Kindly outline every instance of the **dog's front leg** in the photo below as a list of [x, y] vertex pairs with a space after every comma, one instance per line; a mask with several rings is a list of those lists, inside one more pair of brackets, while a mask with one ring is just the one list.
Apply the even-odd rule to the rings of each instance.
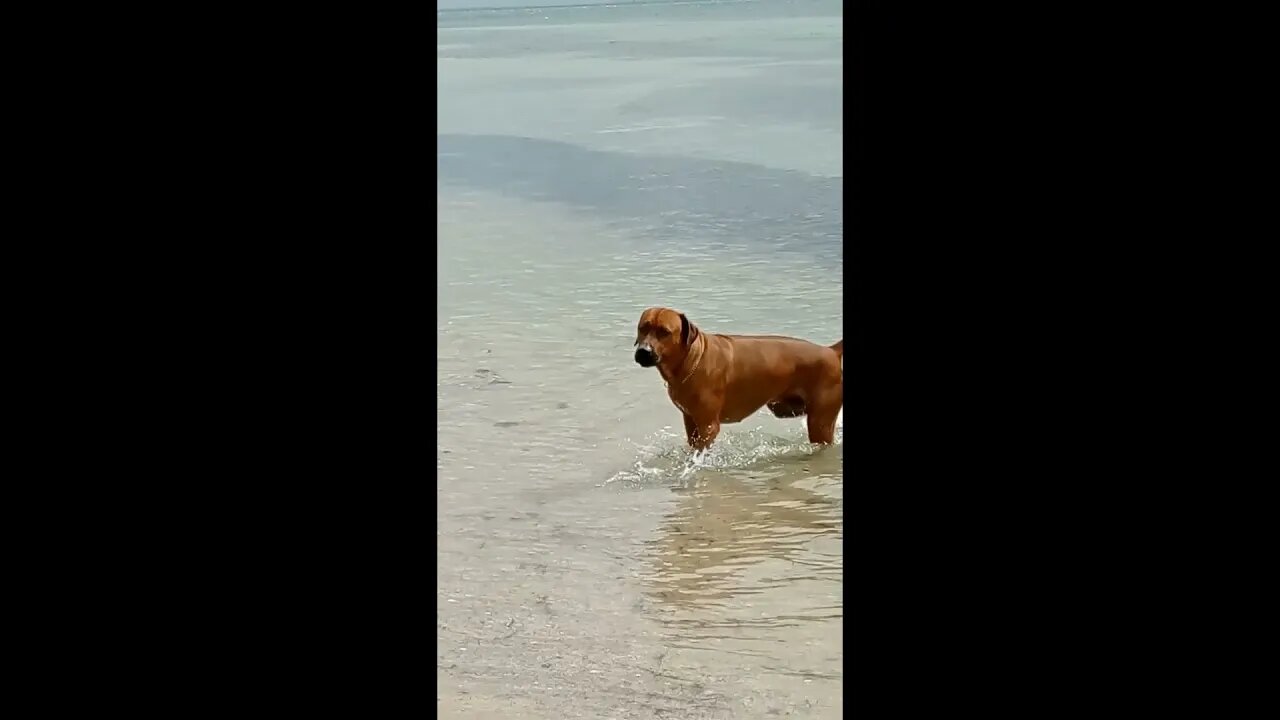
[[717, 418], [700, 423], [687, 413], [683, 417], [687, 441], [694, 450], [704, 450], [717, 438], [720, 428], [720, 423]]
[[698, 435], [697, 430], [697, 425], [693, 418], [688, 413], [682, 413], [686, 436], [688, 444], [692, 447], [696, 447], [696, 440]]
[[691, 422], [695, 430], [689, 444], [696, 450], [704, 450], [712, 444], [718, 435], [720, 428], [720, 422], [718, 418], [705, 419], [707, 420], [698, 421], [690, 420], [686, 422], [686, 428], [690, 427]]

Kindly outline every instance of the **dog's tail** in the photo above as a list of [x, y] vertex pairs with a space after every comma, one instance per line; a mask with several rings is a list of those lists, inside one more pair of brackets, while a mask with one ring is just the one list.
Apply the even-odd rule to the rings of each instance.
[[829, 347], [835, 351], [838, 357], [842, 360], [843, 358], [843, 338]]

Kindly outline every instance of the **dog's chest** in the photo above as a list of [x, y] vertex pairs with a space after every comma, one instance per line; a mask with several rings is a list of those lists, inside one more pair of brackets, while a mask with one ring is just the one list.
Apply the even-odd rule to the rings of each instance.
[[668, 388], [668, 395], [673, 405], [683, 413], [689, 415], [689, 411], [681, 403], [675, 392]]

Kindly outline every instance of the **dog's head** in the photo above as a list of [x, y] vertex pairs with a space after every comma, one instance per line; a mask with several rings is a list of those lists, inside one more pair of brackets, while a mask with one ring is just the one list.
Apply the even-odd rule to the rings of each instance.
[[670, 308], [653, 307], [645, 310], [642, 314], [638, 324], [635, 345], [635, 361], [643, 367], [653, 367], [663, 362], [678, 362], [688, 353], [700, 330], [682, 313]]

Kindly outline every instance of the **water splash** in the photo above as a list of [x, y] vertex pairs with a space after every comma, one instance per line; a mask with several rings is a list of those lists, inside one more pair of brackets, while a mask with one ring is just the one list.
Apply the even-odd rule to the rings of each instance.
[[[614, 474], [604, 484], [622, 483], [628, 487], [644, 487], [675, 483], [684, 484], [692, 480], [701, 471], [713, 472], [744, 469], [773, 464], [786, 464], [804, 460], [824, 450], [824, 446], [808, 442], [803, 423], [784, 434], [768, 432], [761, 425], [746, 431], [722, 432], [712, 447], [702, 451], [693, 451], [688, 447], [683, 434], [668, 427], [649, 435], [640, 442], [632, 441], [637, 449], [637, 458], [631, 466]], [[842, 414], [836, 425], [835, 445], [843, 445]]]

